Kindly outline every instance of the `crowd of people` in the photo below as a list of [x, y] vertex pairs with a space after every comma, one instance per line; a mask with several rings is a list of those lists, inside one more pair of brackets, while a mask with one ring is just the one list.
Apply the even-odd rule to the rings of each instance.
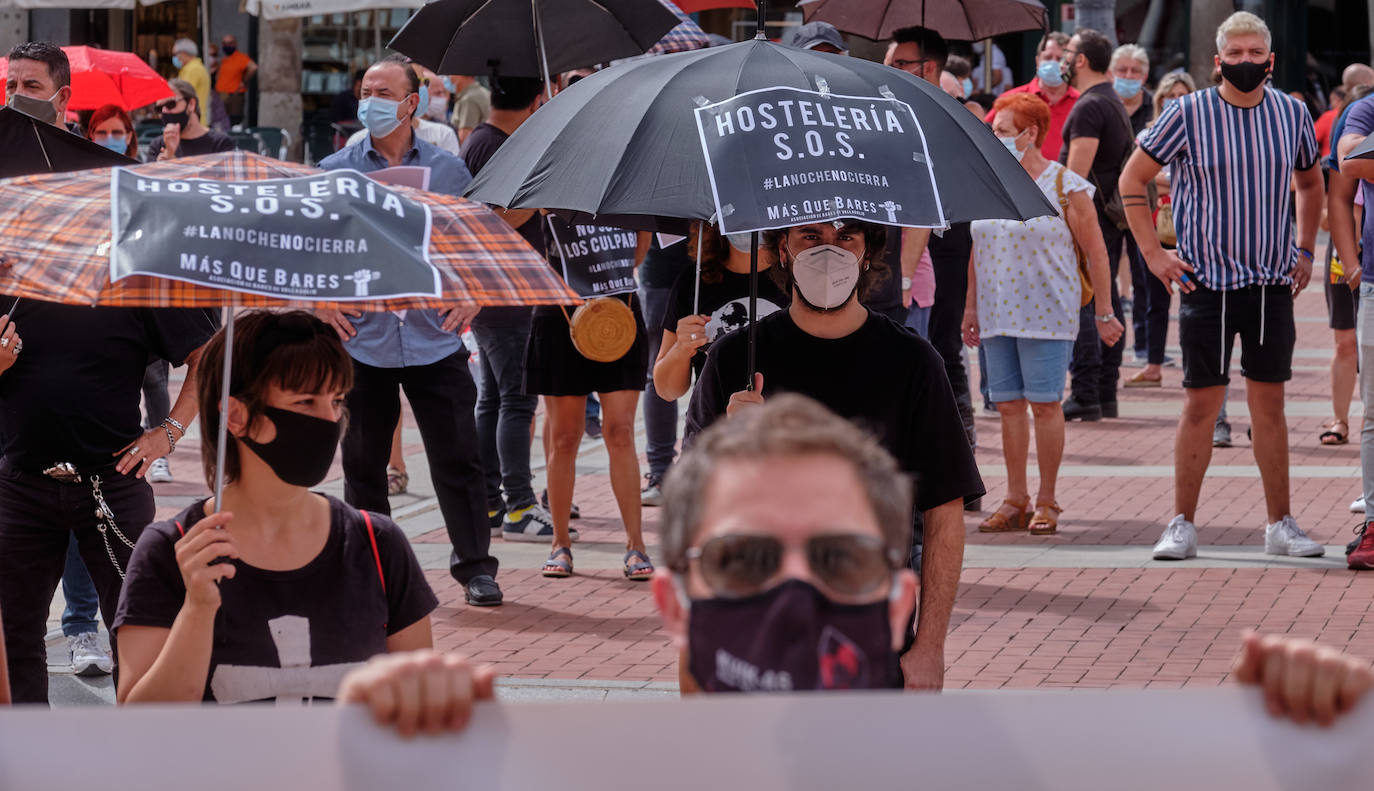
[[[1373, 291], [1355, 260], [1374, 267], [1373, 225], [1357, 224], [1356, 199], [1374, 185], [1374, 160], [1342, 160], [1374, 127], [1374, 105], [1350, 84], [1321, 141], [1305, 105], [1269, 86], [1271, 32], [1259, 17], [1239, 11], [1217, 29], [1217, 86], [1199, 91], [1185, 73], [1164, 74], [1151, 92], [1146, 51], [1089, 29], [1043, 37], [1033, 80], [1015, 88], [1003, 61], [990, 108], [972, 101], [969, 72], [938, 33], [920, 27], [897, 30], [885, 61], [969, 104], [1057, 211], [1030, 221], [978, 220], [934, 233], [853, 220], [799, 224], [762, 233], [755, 333], [766, 354], [749, 367], [750, 240], [699, 223], [685, 240], [637, 236], [638, 289], [615, 297], [634, 323], [634, 342], [615, 360], [592, 359], [570, 334], [570, 306], [391, 311], [246, 312], [236, 319], [231, 361], [216, 312], [184, 309], [78, 308], [0, 296], [0, 525], [0, 611], [5, 627], [0, 695], [17, 702], [47, 702], [45, 619], [59, 579], [67, 590], [74, 650], [94, 673], [116, 668], [119, 702], [331, 699], [366, 704], [403, 733], [462, 726], [473, 701], [492, 696], [491, 671], [432, 651], [435, 597], [405, 536], [392, 520], [402, 392], [413, 410], [452, 549], [449, 568], [474, 607], [504, 603], [492, 539], [547, 543], [544, 578], [574, 576], [576, 462], [593, 394], [625, 536], [624, 577], [648, 585], [677, 650], [683, 692], [943, 687], [944, 643], [963, 561], [964, 510], [977, 510], [986, 491], [976, 463], [969, 348], [976, 348], [983, 396], [999, 417], [1008, 482], [1005, 500], [977, 526], [981, 532], [1058, 533], [1057, 482], [1068, 422], [1118, 418], [1118, 388], [1161, 386], [1172, 289], [1177, 286], [1184, 397], [1175, 442], [1174, 514], [1152, 552], [1158, 561], [1197, 555], [1196, 513], [1230, 381], [1232, 347], [1238, 334], [1255, 454], [1267, 504], [1266, 553], [1321, 555], [1291, 514], [1284, 395], [1295, 343], [1293, 297], [1310, 283], [1318, 225], [1328, 223], [1333, 250], [1324, 276], [1337, 350], [1332, 369], [1334, 417], [1321, 441], [1348, 436], [1351, 332]], [[395, 55], [376, 62], [355, 80], [357, 135], [319, 167], [372, 172], [405, 165], [428, 169], [428, 190], [457, 196], [555, 90], [540, 79], [439, 76]], [[218, 104], [232, 117], [254, 68], [224, 39], [215, 92], [191, 41], [178, 42], [173, 96], [157, 104], [165, 133], [140, 153], [128, 112], [101, 107], [76, 132], [126, 157], [158, 161], [231, 149], [212, 117]], [[1369, 665], [1308, 644], [1247, 636], [1236, 679], [1265, 686], [1273, 712], [1328, 723], [1374, 685]], [[7, 93], [16, 109], [61, 126], [71, 92], [71, 71], [59, 47], [35, 41], [10, 51]], [[151, 480], [166, 480], [166, 458], [199, 415], [205, 480], [224, 474], [224, 491], [154, 524]], [[492, 208], [538, 252], [561, 256], [544, 212]], [[798, 29], [791, 44], [846, 56], [843, 37], [814, 22]], [[1120, 282], [1132, 283], [1131, 328], [1141, 371], [1121, 382], [1126, 321]], [[547, 490], [536, 497], [529, 456], [542, 401]], [[650, 559], [641, 506], [660, 505], [661, 569]], [[342, 445], [344, 498], [314, 493]], [[1374, 422], [1361, 435], [1365, 497], [1374, 497]], [[1351, 568], [1374, 568], [1374, 531], [1362, 531], [1349, 556]], [[648, 437], [648, 472], [642, 479], [633, 430], [642, 400]], [[94, 645], [96, 606], [109, 628], [114, 662]], [[176, 401], [166, 398], [168, 365], [187, 366]], [[1033, 501], [1026, 471], [1033, 426], [1039, 478]], [[461, 331], [470, 325], [480, 357], [475, 378]], [[687, 398], [680, 459], [676, 402]], [[1351, 69], [1346, 79], [1374, 83], [1374, 71]], [[259, 669], [296, 668], [289, 680]], [[1226, 153], [1244, 140], [1244, 161]]]

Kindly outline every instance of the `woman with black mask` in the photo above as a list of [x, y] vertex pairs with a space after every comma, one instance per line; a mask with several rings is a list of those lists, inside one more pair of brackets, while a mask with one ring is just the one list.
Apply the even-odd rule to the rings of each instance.
[[222, 331], [207, 344], [198, 385], [204, 438], [202, 452], [207, 481], [214, 481], [219, 419], [227, 419], [223, 503], [209, 499], [191, 505], [173, 519], [151, 525], [140, 538], [130, 562], [115, 622], [121, 672], [117, 698], [122, 702], [195, 702], [301, 701], [334, 698], [344, 673], [378, 654], [427, 648], [432, 644], [430, 615], [437, 602], [402, 531], [386, 517], [360, 512], [337, 499], [310, 491], [326, 477], [344, 428], [343, 398], [352, 385], [353, 365], [333, 329], [306, 312], [244, 314], [237, 320], [227, 412], [220, 414], [224, 335]]
[[173, 79], [168, 82], [175, 95], [170, 98], [159, 101], [156, 106], [164, 127], [163, 135], [149, 144], [145, 160], [149, 162], [235, 150], [235, 145], [232, 139], [223, 133], [205, 126], [200, 120], [199, 101], [193, 86], [185, 80]]

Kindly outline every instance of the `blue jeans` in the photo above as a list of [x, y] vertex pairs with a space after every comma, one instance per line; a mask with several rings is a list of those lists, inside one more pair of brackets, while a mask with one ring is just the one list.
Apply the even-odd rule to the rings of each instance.
[[1062, 399], [1065, 379], [1075, 341], [1001, 336], [983, 337], [980, 356], [987, 359], [990, 395], [992, 402], [998, 403], [1023, 399], [1037, 403], [1057, 403]]
[[70, 538], [62, 580], [63, 594], [66, 604], [61, 621], [63, 635], [70, 637], [85, 633], [94, 633], [98, 631], [97, 623], [99, 600], [94, 584], [80, 554], [74, 533]]
[[661, 480], [676, 456], [678, 409], [676, 401], [668, 401], [658, 396], [652, 379], [652, 369], [661, 345], [663, 334], [661, 327], [671, 292], [670, 288], [641, 287], [638, 292], [646, 323], [650, 365], [650, 372], [643, 399], [646, 436], [647, 440], [646, 455], [649, 478]]
[[932, 308], [930, 306], [922, 308], [913, 302], [908, 309], [905, 322], [905, 326], [914, 330], [923, 338], [929, 340], [929, 328], [930, 316]]
[[487, 326], [479, 323], [472, 326], [481, 351], [479, 394], [475, 411], [480, 454], [482, 459], [488, 511], [519, 509], [537, 503], [533, 489], [530, 462], [530, 429], [537, 405], [537, 397], [523, 393], [523, 366], [525, 349], [530, 331], [530, 324]]

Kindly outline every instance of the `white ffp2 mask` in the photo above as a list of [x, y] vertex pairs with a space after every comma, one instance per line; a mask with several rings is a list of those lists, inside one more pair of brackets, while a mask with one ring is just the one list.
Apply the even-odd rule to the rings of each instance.
[[807, 303], [824, 310], [830, 310], [844, 305], [857, 288], [860, 274], [860, 258], [853, 253], [839, 246], [827, 244], [808, 248], [793, 255], [792, 274], [800, 294]]

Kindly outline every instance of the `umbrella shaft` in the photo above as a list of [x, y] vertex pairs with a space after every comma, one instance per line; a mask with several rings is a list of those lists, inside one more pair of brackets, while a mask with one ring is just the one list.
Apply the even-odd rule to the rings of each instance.
[[755, 230], [751, 235], [751, 246], [748, 314], [749, 318], [747, 352], [747, 362], [748, 380], [746, 390], [753, 390], [756, 361], [757, 317], [759, 233]]
[[227, 442], [227, 420], [229, 412], [229, 403], [234, 334], [234, 309], [230, 305], [226, 310], [224, 325], [225, 340], [222, 367], [221, 402], [217, 432], [215, 494], [215, 512], [223, 511], [223, 493], [225, 474], [225, 461]]

